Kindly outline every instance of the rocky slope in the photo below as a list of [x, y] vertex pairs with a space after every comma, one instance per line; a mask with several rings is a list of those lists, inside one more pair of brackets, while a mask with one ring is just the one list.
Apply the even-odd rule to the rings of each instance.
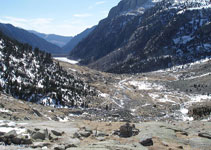
[[54, 62], [49, 53], [45, 53], [36, 48], [37, 49], [32, 50], [32, 47], [26, 44], [22, 44], [16, 41], [12, 40], [0, 33], [0, 86], [2, 91], [13, 96], [14, 97], [25, 100], [38, 103], [49, 106], [60, 107], [71, 107], [75, 106], [77, 107], [83, 105], [85, 108], [85, 104], [88, 106], [89, 96], [93, 96], [95, 92], [93, 90], [90, 86], [79, 79], [64, 71], [58, 63]]
[[174, 0], [160, 1], [152, 1], [132, 0], [126, 1], [122, 0], [119, 4], [110, 11], [108, 18], [101, 21], [94, 31], [73, 50], [70, 55], [72, 58], [81, 59], [81, 64], [85, 64], [92, 68], [108, 72], [123, 73], [133, 73], [151, 71], [191, 62], [210, 56], [211, 43], [210, 32], [211, 4], [207, 1], [202, 0], [192, 1], [178, 1]]
[[52, 54], [58, 54], [62, 53], [62, 49], [59, 47], [45, 40], [44, 39], [37, 36], [36, 35], [29, 32], [23, 29], [12, 26], [14, 25], [8, 24], [0, 24], [0, 31], [2, 32], [9, 37], [22, 43], [26, 43], [30, 45], [34, 48], [36, 47], [42, 50]]
[[[51, 149], [55, 150], [62, 149], [89, 150], [97, 149], [114, 150], [118, 149], [129, 150], [143, 149], [144, 150], [166, 150], [173, 149], [177, 150], [181, 149], [194, 150], [210, 150], [210, 142], [211, 137], [210, 128], [210, 111], [211, 106], [210, 102], [211, 98], [210, 93], [210, 67], [211, 62], [208, 58], [202, 61], [175, 67], [166, 70], [132, 75], [120, 75], [101, 72], [84, 67], [70, 64], [63, 62], [59, 62], [60, 66], [70, 74], [87, 82], [96, 89], [99, 96], [90, 100], [89, 107], [85, 109], [77, 108], [56, 108], [47, 106], [43, 106], [35, 103], [18, 100], [2, 92], [0, 96], [0, 149], [7, 149], [11, 150], [20, 149], [26, 150], [37, 149]], [[131, 121], [130, 125], [124, 124]]]
[[[59, 62], [61, 66], [71, 73], [87, 82], [98, 91], [99, 95], [98, 101], [95, 101], [90, 104], [90, 109], [87, 113], [86, 117], [91, 119], [96, 118], [109, 121], [122, 120], [144, 121], [149, 120], [191, 120], [195, 119], [204, 120], [210, 119], [210, 104], [205, 109], [204, 105], [211, 100], [210, 91], [210, 67], [207, 67], [211, 64], [209, 59], [205, 59], [205, 60], [194, 63], [178, 66], [165, 70], [161, 70], [153, 72], [130, 75], [120, 75], [101, 72], [87, 68], [62, 62]], [[99, 110], [94, 108], [100, 108]]]
[[[167, 150], [171, 149], [178, 150], [182, 149], [189, 150], [210, 150], [211, 135], [210, 130], [211, 125], [210, 122], [193, 121], [181, 122], [174, 121], [168, 122], [156, 122], [152, 121], [148, 122], [140, 122], [128, 124], [124, 122], [109, 122], [92, 120], [85, 120], [81, 117], [86, 114], [79, 115], [79, 113], [66, 109], [58, 109], [50, 107], [42, 106], [32, 103], [23, 101], [19, 101], [7, 95], [1, 94], [0, 99], [0, 148], [7, 150], [17, 150], [15, 149], [29, 150], [33, 149], [38, 150], [44, 149], [61, 150], [102, 150], [114, 150], [118, 149], [129, 150]], [[130, 130], [125, 130], [126, 128]]]

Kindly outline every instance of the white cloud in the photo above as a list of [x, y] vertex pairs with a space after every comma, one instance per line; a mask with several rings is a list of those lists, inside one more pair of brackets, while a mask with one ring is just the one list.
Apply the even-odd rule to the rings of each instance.
[[106, 1], [98, 1], [92, 5], [89, 6], [88, 9], [94, 9], [96, 6], [101, 5], [106, 3]]
[[8, 20], [16, 22], [27, 22], [27, 20], [23, 18], [17, 18], [9, 16], [8, 16], [3, 17], [7, 20]]
[[38, 26], [46, 26], [52, 23], [53, 19], [51, 18], [36, 18], [30, 19], [20, 18], [14, 17], [7, 16], [0, 18], [0, 22], [3, 23], [9, 23], [15, 26], [28, 29], [29, 28], [36, 28]]
[[75, 14], [72, 16], [80, 18], [84, 18], [92, 16], [92, 14], [86, 13], [82, 14]]
[[99, 5], [106, 3], [106, 1], [99, 1], [94, 4]]

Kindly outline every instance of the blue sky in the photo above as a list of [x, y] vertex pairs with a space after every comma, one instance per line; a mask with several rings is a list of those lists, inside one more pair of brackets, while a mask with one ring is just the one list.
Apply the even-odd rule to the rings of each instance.
[[109, 11], [112, 7], [116, 6], [120, 0], [0, 0], [1, 5], [0, 6], [0, 23], [10, 23], [15, 26], [23, 28], [29, 30], [35, 30], [39, 32], [46, 33], [52, 33], [60, 35], [73, 36], [94, 25], [98, 24], [99, 21], [107, 16]]

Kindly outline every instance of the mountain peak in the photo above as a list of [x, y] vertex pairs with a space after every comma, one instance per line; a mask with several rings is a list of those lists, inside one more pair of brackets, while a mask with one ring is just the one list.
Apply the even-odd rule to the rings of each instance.
[[109, 13], [108, 18], [112, 18], [116, 16], [123, 15], [136, 15], [143, 14], [146, 8], [147, 9], [153, 7], [158, 2], [160, 2], [163, 1], [164, 3], [168, 3], [167, 2], [173, 6], [171, 7], [176, 6], [181, 5], [181, 4], [196, 8], [198, 5], [198, 8], [206, 7], [208, 6], [210, 7], [211, 5], [209, 0], [125, 0], [121, 0], [117, 6], [112, 8]]
[[140, 7], [141, 8], [144, 10], [145, 8], [149, 8], [155, 5], [153, 4], [159, 0], [122, 0], [122, 2], [121, 0], [117, 6], [112, 8], [109, 13], [108, 17], [111, 18], [112, 18], [119, 15], [126, 14], [132, 11], [134, 12], [134, 10], [139, 10], [138, 12], [140, 12]]

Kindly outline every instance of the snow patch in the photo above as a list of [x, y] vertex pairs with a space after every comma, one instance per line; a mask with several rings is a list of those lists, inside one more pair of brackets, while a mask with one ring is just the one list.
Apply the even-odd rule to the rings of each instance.
[[3, 49], [4, 48], [3, 41], [4, 40], [0, 40], [0, 49]]
[[152, 83], [145, 81], [129, 81], [129, 84], [138, 88], [138, 90], [160, 90], [165, 88], [161, 85], [157, 85], [159, 84]]
[[182, 44], [180, 43], [185, 44], [193, 39], [194, 38], [188, 35], [187, 35], [185, 36], [184, 36], [174, 39], [173, 40], [175, 44], [180, 44], [178, 43]]
[[54, 57], [54, 59], [65, 62], [72, 64], [77, 64], [78, 62], [79, 61], [73, 60], [71, 60], [65, 57]]
[[184, 107], [181, 107], [180, 111], [181, 113], [181, 119], [184, 121], [193, 121], [194, 120], [193, 117], [189, 117], [188, 114], [188, 109]]
[[4, 120], [0, 120], [0, 132], [7, 133], [13, 130], [15, 130], [17, 134], [21, 134], [27, 131], [26, 130], [25, 128], [19, 128], [15, 126], [19, 125], [14, 122]]
[[176, 102], [172, 100], [168, 97], [170, 95], [165, 95], [163, 96], [159, 94], [155, 93], [150, 93], [148, 94], [154, 101], [158, 101], [164, 103], [168, 102], [172, 103], [176, 103]]
[[66, 116], [65, 118], [57, 117], [59, 120], [59, 122], [68, 122], [69, 120], [70, 119]]
[[25, 129], [16, 128], [10, 127], [0, 127], [0, 132], [7, 133], [13, 130], [15, 130], [17, 134], [20, 134], [25, 132], [27, 130]]
[[171, 67], [172, 68], [163, 69], [156, 71], [155, 70], [155, 74], [157, 72], [165, 72], [169, 71], [178, 72], [180, 70], [184, 69], [189, 68], [196, 65], [205, 63], [209, 61], [211, 61], [211, 58], [210, 57], [206, 57], [208, 58], [203, 59], [190, 63], [188, 63], [184, 65], [179, 65]]
[[211, 100], [211, 95], [193, 95], [188, 97], [192, 100], [188, 103], [193, 102], [191, 103], [197, 102], [201, 102], [207, 100]]
[[56, 105], [56, 101], [53, 99], [49, 97], [47, 97], [40, 99], [41, 100], [37, 103], [44, 105], [44, 106], [48, 106], [55, 107]]
[[143, 5], [139, 7], [135, 10], [131, 10], [123, 12], [121, 15], [130, 16], [137, 16], [144, 13], [146, 9], [148, 9], [154, 6], [155, 6], [155, 4], [163, 0], [149, 0], [151, 1], [146, 1]]
[[3, 108], [0, 108], [0, 112], [10, 113], [12, 112]]
[[78, 71], [77, 70], [69, 68], [69, 70], [73, 71], [74, 72]]
[[187, 78], [184, 79], [186, 80], [190, 80], [203, 77], [211, 75], [211, 73], [206, 73], [198, 76], [194, 76]]
[[98, 95], [102, 97], [104, 98], [109, 97], [109, 95], [105, 93], [102, 93]]

